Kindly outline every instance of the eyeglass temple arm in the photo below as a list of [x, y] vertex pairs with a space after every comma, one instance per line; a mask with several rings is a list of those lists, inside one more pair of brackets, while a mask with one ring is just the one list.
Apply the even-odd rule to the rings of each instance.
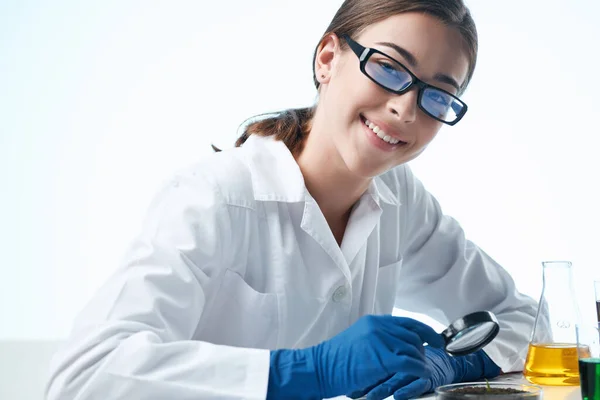
[[347, 42], [349, 46], [352, 50], [360, 59], [362, 61], [366, 48], [353, 40], [346, 34], [344, 34], [340, 36], [343, 39]]

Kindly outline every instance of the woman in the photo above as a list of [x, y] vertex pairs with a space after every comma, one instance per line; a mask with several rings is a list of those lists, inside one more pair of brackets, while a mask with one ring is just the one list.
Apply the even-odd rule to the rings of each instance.
[[[178, 175], [155, 197], [142, 232], [132, 246], [122, 266], [81, 313], [70, 338], [55, 357], [47, 390], [48, 399], [263, 399], [326, 398], [342, 395], [380, 399], [392, 395], [398, 399], [415, 397], [442, 384], [483, 378], [522, 368], [536, 307], [533, 301], [517, 292], [510, 276], [478, 247], [466, 240], [457, 222], [443, 215], [439, 205], [404, 164], [420, 154], [444, 124], [456, 125], [468, 108], [459, 98], [472, 76], [476, 61], [477, 39], [474, 23], [461, 0], [348, 0], [344, 2], [316, 48], [313, 66], [319, 100], [312, 108], [282, 112], [249, 124], [234, 150], [219, 152]], [[390, 316], [394, 307], [426, 314], [446, 323], [475, 310], [491, 310], [502, 325], [498, 337], [483, 350], [464, 357], [451, 357], [441, 350], [441, 336], [420, 321]]]

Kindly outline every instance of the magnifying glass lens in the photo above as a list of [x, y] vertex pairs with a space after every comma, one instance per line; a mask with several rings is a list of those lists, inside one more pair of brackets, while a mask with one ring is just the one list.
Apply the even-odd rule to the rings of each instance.
[[499, 325], [494, 314], [487, 311], [483, 311], [470, 314], [453, 322], [442, 334], [446, 342], [445, 350], [449, 353], [456, 356], [470, 354], [482, 348], [493, 340], [499, 331]]

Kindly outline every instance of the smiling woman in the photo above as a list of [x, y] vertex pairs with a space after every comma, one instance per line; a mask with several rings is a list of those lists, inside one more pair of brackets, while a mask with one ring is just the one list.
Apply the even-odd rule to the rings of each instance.
[[[405, 164], [423, 152], [444, 124], [455, 125], [467, 115], [467, 105], [460, 99], [472, 76], [476, 62], [477, 37], [474, 23], [462, 0], [346, 0], [317, 44], [313, 60], [313, 79], [319, 96], [314, 106], [268, 115], [247, 125], [235, 148], [214, 154], [175, 175], [156, 196], [139, 237], [132, 244], [123, 263], [80, 314], [70, 338], [54, 358], [46, 398], [176, 399], [318, 399], [344, 395], [380, 400], [394, 394], [396, 399], [414, 398], [441, 385], [490, 377], [522, 368], [536, 307], [532, 299], [518, 292], [510, 275], [477, 246], [467, 240], [458, 222], [442, 213], [439, 204]], [[429, 316], [445, 324], [478, 310], [487, 310], [496, 315], [500, 329], [497, 338], [483, 349], [452, 358], [446, 351], [443, 336], [416, 319], [391, 316], [394, 307]]]

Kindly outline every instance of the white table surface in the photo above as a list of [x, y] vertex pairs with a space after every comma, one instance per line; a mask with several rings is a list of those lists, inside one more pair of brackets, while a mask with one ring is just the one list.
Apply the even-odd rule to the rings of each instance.
[[[581, 400], [580, 386], [546, 386], [540, 385], [543, 389], [543, 400]], [[524, 379], [522, 373], [512, 373], [510, 374], [506, 374], [490, 380], [490, 382], [507, 382], [521, 384], [532, 384]], [[425, 396], [420, 397], [420, 399], [435, 399], [435, 394], [430, 394]], [[344, 400], [349, 398], [343, 396], [334, 398], [337, 400]], [[389, 397], [388, 400], [393, 400], [393, 397]]]

